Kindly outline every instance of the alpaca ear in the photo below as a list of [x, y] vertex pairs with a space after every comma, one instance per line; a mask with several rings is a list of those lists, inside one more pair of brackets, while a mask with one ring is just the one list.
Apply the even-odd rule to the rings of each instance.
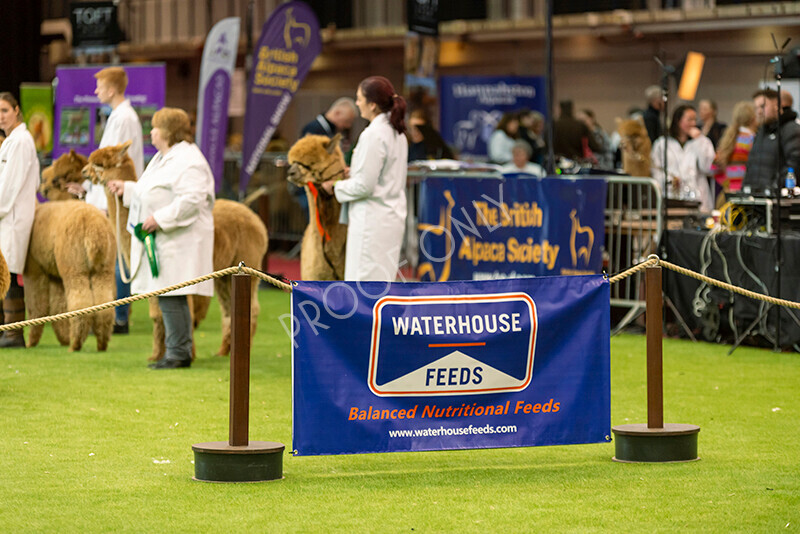
[[643, 115], [637, 114], [635, 120], [641, 124], [642, 126], [646, 126]]
[[335, 150], [335, 149], [340, 143], [342, 137], [340, 133], [338, 133], [332, 138], [331, 138], [329, 142], [327, 147], [327, 151], [329, 154], [333, 154]]
[[623, 122], [621, 118], [620, 117], [616, 117], [615, 120], [616, 126], [619, 127], [622, 123]]
[[131, 146], [132, 142], [133, 141], [129, 140], [124, 143], [118, 146], [119, 152], [119, 157], [124, 157], [125, 153], [126, 153], [128, 148]]

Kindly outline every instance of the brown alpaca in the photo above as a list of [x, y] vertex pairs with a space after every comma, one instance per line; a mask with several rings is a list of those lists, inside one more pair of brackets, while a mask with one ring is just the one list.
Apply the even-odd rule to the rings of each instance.
[[[87, 164], [83, 167], [82, 172], [84, 179], [90, 179], [93, 183], [105, 185], [111, 180], [135, 181], [137, 177], [133, 161], [127, 153], [131, 140], [120, 145], [104, 147], [96, 150], [90, 154]], [[105, 187], [108, 209], [108, 214], [114, 228], [114, 232], [126, 264], [130, 263], [131, 234], [126, 230], [129, 209], [123, 206], [121, 201]]]
[[4, 298], [10, 286], [10, 273], [6, 262], [4, 257], [0, 251], [0, 299]]
[[651, 142], [644, 124], [641, 119], [627, 119], [625, 120], [617, 119], [618, 132], [620, 136], [620, 149], [622, 154], [623, 168], [624, 172], [630, 176], [647, 177], [651, 176], [650, 160]]
[[344, 276], [345, 254], [347, 226], [339, 223], [341, 205], [333, 196], [326, 193], [320, 185], [323, 181], [344, 176], [344, 159], [339, 147], [340, 135], [338, 134], [333, 138], [317, 135], [307, 135], [296, 142], [288, 152], [289, 169], [288, 180], [295, 185], [305, 187], [309, 205], [309, 223], [304, 233], [301, 248], [301, 279], [306, 280], [342, 280]]
[[[212, 212], [214, 220], [214, 244], [213, 263], [215, 272], [236, 265], [241, 261], [250, 268], [260, 269], [268, 247], [268, 239], [267, 230], [260, 218], [244, 204], [229, 200], [217, 199]], [[222, 336], [221, 345], [216, 355], [221, 356], [228, 355], [230, 351], [231, 313], [230, 276], [214, 279], [215, 293], [220, 304]], [[155, 322], [152, 360], [161, 359], [165, 353], [163, 324], [158, 306], [151, 298], [150, 312]], [[205, 318], [210, 302], [210, 298], [193, 295], [190, 307], [195, 328]], [[255, 333], [258, 315], [260, 311], [257, 292], [259, 280], [253, 277], [251, 300], [251, 325], [250, 329], [251, 341]]]
[[[115, 296], [114, 263], [115, 241], [110, 223], [101, 211], [80, 201], [69, 200], [48, 202], [37, 206], [30, 241], [24, 274], [26, 308], [31, 319], [67, 311], [71, 311], [111, 301]], [[113, 327], [113, 308], [93, 314], [70, 319], [68, 327], [62, 320], [51, 324], [61, 345], [70, 344], [70, 351], [80, 350], [91, 328], [95, 333], [98, 351], [106, 350]], [[36, 346], [41, 338], [43, 325], [31, 326], [28, 347]]]
[[82, 169], [86, 166], [88, 159], [84, 156], [75, 152], [73, 149], [69, 153], [63, 154], [48, 167], [43, 170], [41, 183], [39, 190], [42, 195], [50, 200], [71, 200], [76, 197], [66, 190], [66, 184], [71, 182], [78, 183], [82, 183], [84, 179], [82, 175]]

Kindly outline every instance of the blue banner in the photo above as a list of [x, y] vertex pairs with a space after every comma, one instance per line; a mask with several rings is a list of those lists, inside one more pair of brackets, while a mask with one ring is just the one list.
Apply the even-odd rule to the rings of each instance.
[[299, 282], [292, 292], [293, 386], [293, 448], [296, 455], [314, 455], [506, 447], [606, 442], [610, 427], [610, 380], [609, 283], [600, 275], [469, 282], [424, 283], [334, 282]]
[[461, 155], [486, 157], [489, 138], [504, 113], [525, 108], [538, 111], [548, 118], [545, 96], [545, 78], [528, 76], [444, 76], [440, 78], [440, 116], [441, 134], [448, 144], [455, 146]]
[[419, 221], [419, 278], [424, 281], [476, 280], [533, 276], [601, 273], [604, 238], [604, 211], [606, 203], [606, 184], [604, 179], [568, 177], [536, 178], [507, 175], [501, 179], [427, 177], [420, 186]]
[[253, 58], [253, 66], [248, 85], [243, 136], [242, 167], [240, 173], [239, 194], [243, 196], [250, 178], [260, 162], [263, 153], [295, 94], [321, 49], [321, 43], [317, 18], [311, 8], [302, 1], [292, 1], [280, 5], [263, 25]]

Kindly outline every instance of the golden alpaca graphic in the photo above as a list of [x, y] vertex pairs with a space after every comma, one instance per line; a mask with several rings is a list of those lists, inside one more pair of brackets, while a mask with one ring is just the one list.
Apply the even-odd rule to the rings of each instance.
[[[294, 41], [304, 47], [308, 45], [311, 35], [311, 30], [309, 25], [304, 23], [298, 23], [292, 14], [293, 8], [288, 8], [286, 11], [286, 22], [284, 28], [284, 37], [286, 48], [291, 49]], [[292, 37], [292, 29], [297, 29], [301, 31], [303, 35]]]
[[453, 247], [451, 227], [452, 227], [452, 210], [455, 204], [452, 194], [449, 190], [445, 190], [444, 193], [448, 203], [446, 208], [442, 207], [440, 211], [440, 217], [439, 224], [435, 225], [424, 223], [418, 225], [418, 230], [438, 236], [445, 234], [445, 255], [446, 259], [441, 272], [439, 279], [436, 280], [433, 264], [430, 262], [426, 262], [419, 265], [418, 270], [418, 277], [422, 280], [425, 275], [429, 275], [430, 281], [448, 281], [451, 269], [451, 259], [455, 251]]
[[[570, 242], [570, 249], [573, 267], [577, 267], [577, 260], [581, 255], [584, 259], [587, 266], [590, 260], [592, 247], [594, 242], [594, 231], [588, 226], [581, 226], [579, 218], [576, 216], [577, 210], [572, 210], [570, 214], [570, 218], [572, 222]], [[582, 246], [576, 249], [576, 242], [578, 234], [587, 234], [587, 246]]]

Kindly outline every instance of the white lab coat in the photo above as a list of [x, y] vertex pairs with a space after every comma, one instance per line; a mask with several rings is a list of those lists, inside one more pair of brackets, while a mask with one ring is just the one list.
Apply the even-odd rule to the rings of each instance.
[[10, 272], [19, 274], [23, 273], [35, 211], [36, 194], [40, 181], [40, 168], [33, 139], [25, 124], [21, 123], [11, 131], [0, 148], [0, 249], [6, 260]]
[[387, 113], [382, 113], [373, 120], [361, 134], [353, 153], [349, 178], [335, 183], [334, 194], [343, 205], [343, 214], [341, 222], [348, 224], [345, 270], [345, 281], [395, 281], [404, 233], [407, 210], [405, 189], [407, 174], [408, 143], [405, 135], [399, 133], [391, 126]]
[[[119, 145], [131, 139], [132, 143], [127, 152], [133, 160], [137, 178], [141, 176], [144, 168], [143, 159], [143, 141], [141, 124], [137, 114], [131, 105], [130, 100], [126, 99], [110, 112], [102, 137], [98, 148]], [[103, 184], [94, 184], [88, 180], [83, 183], [86, 194], [85, 198], [86, 202], [97, 207], [102, 210], [107, 211], [107, 199]]]
[[[142, 176], [137, 182], [124, 182], [123, 204], [130, 207], [128, 222], [129, 229], [153, 215], [160, 228], [155, 235], [156, 249], [160, 276], [153, 278], [143, 244], [134, 236], [131, 241], [131, 268], [134, 274], [130, 289], [134, 295], [159, 289], [213, 272], [214, 223], [212, 213], [215, 185], [213, 175], [206, 160], [197, 146], [193, 143], [181, 142], [172, 146], [165, 156], [160, 152], [152, 159]], [[213, 296], [213, 281], [209, 281], [170, 292], [168, 296], [193, 294], [207, 296]]]
[[[676, 139], [670, 137], [667, 144], [667, 171], [671, 177], [678, 177], [682, 184], [687, 184], [695, 199], [701, 201], [700, 210], [707, 212], [713, 211], [714, 205], [714, 197], [710, 186], [709, 177], [712, 173], [712, 165], [715, 157], [715, 153], [712, 142], [705, 135], [701, 135], [696, 138], [688, 140], [682, 147]], [[664, 136], [655, 141], [651, 150], [651, 170], [652, 176], [663, 188], [664, 180]], [[676, 198], [671, 186], [668, 191], [668, 198]]]

